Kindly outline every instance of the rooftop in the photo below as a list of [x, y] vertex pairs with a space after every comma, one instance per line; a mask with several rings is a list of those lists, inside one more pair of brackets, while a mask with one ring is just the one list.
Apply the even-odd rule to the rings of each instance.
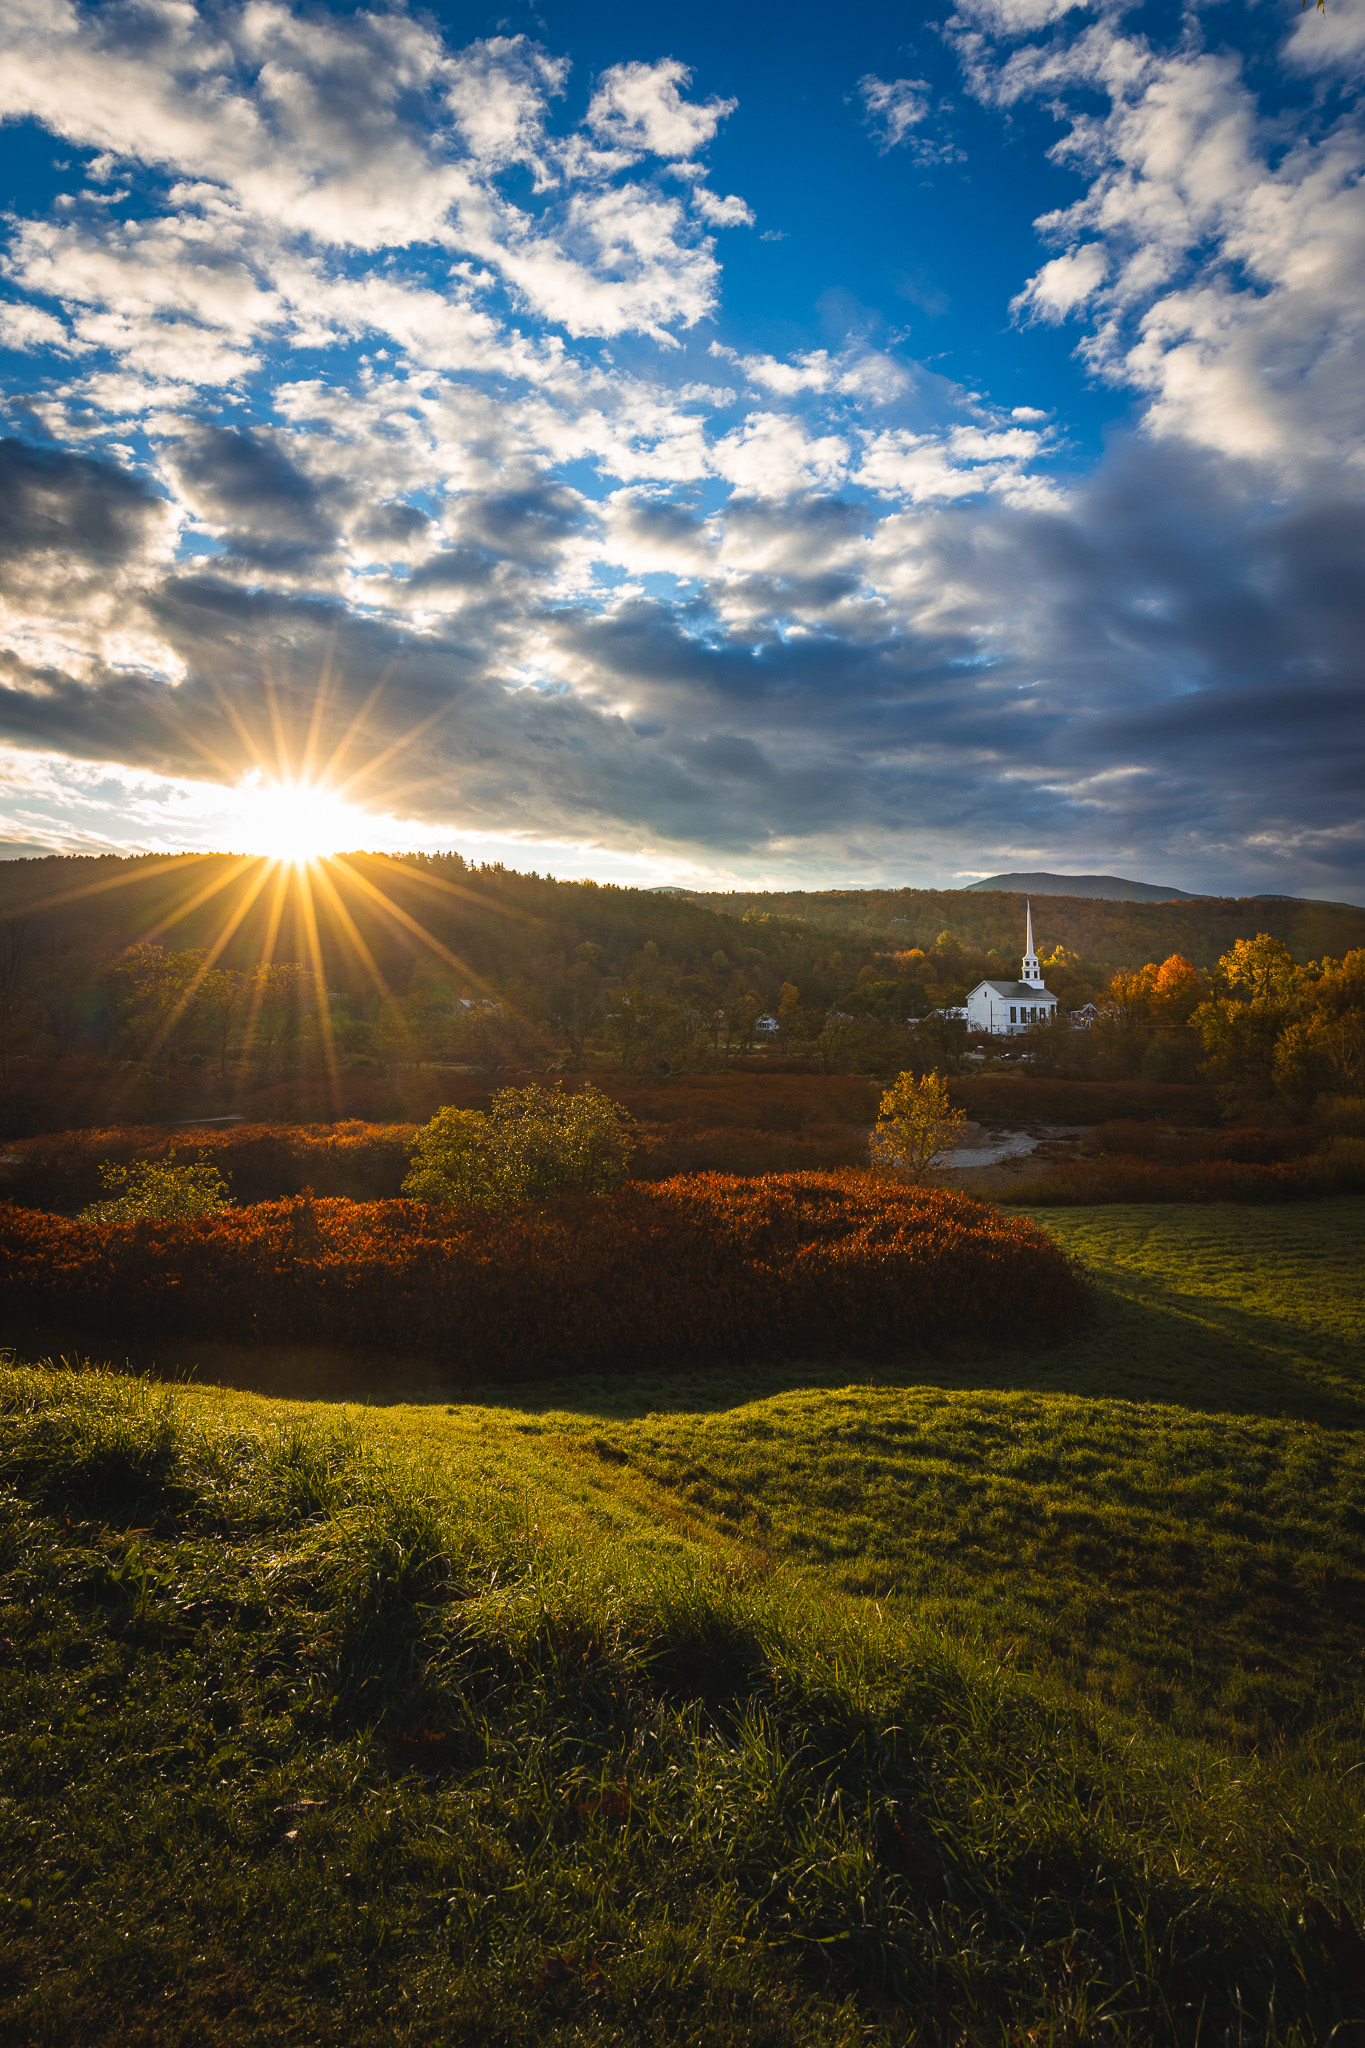
[[1035, 1001], [1041, 999], [1056, 1001], [1050, 991], [1035, 984], [1012, 980], [1008, 981], [988, 979], [977, 984], [971, 993], [975, 994], [980, 989], [988, 989], [995, 995], [1008, 1001]]

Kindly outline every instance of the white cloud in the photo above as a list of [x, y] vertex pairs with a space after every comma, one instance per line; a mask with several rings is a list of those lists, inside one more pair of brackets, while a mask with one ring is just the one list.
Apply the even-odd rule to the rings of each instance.
[[704, 103], [683, 100], [680, 89], [691, 83], [692, 70], [673, 58], [651, 64], [640, 62], [618, 64], [602, 74], [587, 111], [588, 126], [608, 146], [675, 159], [688, 159], [710, 143], [721, 120], [735, 110], [738, 101], [714, 98]]
[[[435, 34], [399, 14], [297, 17], [276, 0], [254, 0], [205, 20], [186, 4], [146, 17], [133, 35], [118, 10], [87, 13], [40, 0], [0, 30], [0, 116], [28, 117], [119, 162], [169, 168], [178, 178], [164, 216], [132, 224], [73, 225], [67, 241], [51, 222], [23, 228], [17, 273], [26, 285], [133, 317], [133, 301], [154, 316], [173, 309], [245, 339], [280, 315], [279, 271], [318, 251], [391, 253], [432, 243], [473, 256], [507, 281], [528, 311], [586, 335], [640, 330], [659, 338], [706, 315], [715, 300], [716, 260], [680, 201], [640, 184], [609, 182], [643, 148], [686, 157], [710, 137], [731, 102], [686, 103], [677, 92], [687, 73], [678, 65], [619, 67], [603, 79], [593, 103], [597, 125], [629, 137], [633, 151], [606, 155], [579, 138], [553, 142], [545, 133], [546, 105], [562, 88], [566, 66], [518, 38], [497, 37], [449, 57]], [[517, 162], [532, 167], [536, 206], [514, 205], [497, 187], [498, 174]], [[742, 200], [707, 194], [698, 205], [710, 225], [738, 224], [749, 216]], [[297, 312], [301, 329], [316, 331], [317, 266], [310, 303]]]
[[693, 192], [693, 206], [700, 216], [712, 227], [753, 226], [756, 220], [752, 209], [737, 195], [719, 196], [700, 184]]
[[926, 80], [902, 78], [886, 82], [872, 73], [859, 79], [858, 90], [864, 102], [865, 119], [874, 127], [884, 150], [898, 146], [929, 115], [931, 90]]
[[1090, 0], [958, 0], [956, 15], [990, 32], [1004, 36], [1019, 36], [1033, 33], [1051, 25], [1079, 7], [1088, 5]]
[[521, 38], [495, 37], [471, 46], [450, 63], [446, 75], [446, 99], [472, 156], [493, 169], [517, 162], [530, 163], [542, 183], [551, 177], [545, 163], [544, 113], [546, 96], [562, 93], [569, 69], [568, 61], [554, 59]]
[[[1004, 105], [1031, 94], [1045, 98], [1069, 125], [1054, 154], [1086, 175], [1088, 189], [1073, 205], [1038, 221], [1044, 235], [1070, 246], [1042, 267], [1012, 302], [1015, 315], [1053, 322], [1081, 313], [1091, 325], [1082, 353], [1099, 375], [1145, 394], [1147, 429], [1301, 473], [1306, 464], [1358, 464], [1365, 450], [1365, 211], [1360, 204], [1365, 128], [1353, 114], [1325, 124], [1314, 116], [1262, 115], [1236, 54], [1189, 46], [1165, 53], [1101, 20], [1068, 41], [1053, 36], [997, 57], [977, 29], [957, 31], [974, 91]], [[1349, 67], [1358, 39], [1343, 29], [1328, 45], [1311, 45], [1307, 19], [1288, 39], [1291, 62], [1314, 48], [1325, 63]], [[1094, 113], [1087, 101], [1096, 90], [1107, 98], [1108, 110]], [[1067, 95], [1081, 95], [1068, 115]]]
[[1358, 75], [1365, 66], [1365, 10], [1349, 5], [1334, 6], [1326, 11], [1302, 11], [1285, 46], [1285, 59], [1300, 70], [1319, 73], [1338, 71], [1348, 76]]
[[5, 346], [22, 351], [53, 350], [60, 354], [70, 354], [74, 345], [71, 337], [59, 318], [43, 309], [26, 303], [0, 305], [0, 338]]
[[835, 489], [847, 473], [848, 444], [837, 435], [809, 436], [801, 422], [794, 416], [764, 412], [750, 415], [739, 428], [717, 441], [711, 454], [715, 470], [744, 493], [764, 497], [784, 497], [807, 489]]
[[939, 440], [902, 430], [893, 430], [868, 437], [861, 463], [855, 473], [855, 482], [884, 495], [902, 497], [915, 504], [954, 500], [981, 494], [992, 478], [990, 469], [962, 467]]
[[733, 362], [754, 385], [787, 397], [804, 392], [837, 394], [886, 405], [906, 395], [912, 381], [904, 367], [891, 356], [856, 344], [835, 355], [824, 349], [800, 353], [785, 362], [766, 354], [743, 355], [714, 342], [710, 352]]
[[959, 458], [980, 461], [1017, 460], [1030, 458], [1039, 452], [1043, 438], [1038, 432], [1022, 428], [988, 430], [977, 427], [958, 427], [949, 434], [948, 444], [953, 454]]
[[1092, 243], [1054, 259], [1044, 265], [1011, 302], [1011, 312], [1016, 318], [1028, 314], [1050, 324], [1058, 323], [1083, 304], [1097, 291], [1109, 268], [1106, 252], [1100, 244]]

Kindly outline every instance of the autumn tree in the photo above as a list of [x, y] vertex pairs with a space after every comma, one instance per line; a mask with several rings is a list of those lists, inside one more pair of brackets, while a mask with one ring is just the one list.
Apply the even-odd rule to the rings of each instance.
[[1273, 1095], [1276, 1046], [1282, 1034], [1294, 1020], [1293, 1009], [1305, 977], [1283, 944], [1265, 933], [1249, 940], [1238, 940], [1218, 961], [1216, 980], [1220, 993], [1196, 1007], [1189, 1024], [1200, 1034], [1203, 1050], [1202, 1072], [1215, 1083], [1227, 1110], [1244, 1114]]
[[1165, 1028], [1181, 1028], [1187, 1025], [1193, 1012], [1207, 996], [1207, 985], [1196, 967], [1181, 955], [1172, 954], [1152, 974], [1148, 1003], [1154, 1022]]
[[633, 1149], [626, 1111], [590, 1085], [575, 1093], [536, 1085], [499, 1090], [486, 1114], [446, 1106], [418, 1133], [411, 1170], [403, 1184], [403, 1193], [422, 1202], [462, 1204], [493, 1208], [564, 1193], [604, 1194], [623, 1177]]
[[961, 1144], [967, 1121], [965, 1112], [952, 1108], [945, 1079], [935, 1070], [920, 1077], [904, 1071], [881, 1098], [877, 1124], [871, 1139], [871, 1159], [874, 1170], [911, 1183], [924, 1180], [947, 1153]]

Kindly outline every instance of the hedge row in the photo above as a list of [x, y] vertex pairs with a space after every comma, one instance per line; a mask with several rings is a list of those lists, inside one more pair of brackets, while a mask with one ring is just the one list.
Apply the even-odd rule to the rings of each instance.
[[1216, 1202], [1263, 1203], [1365, 1192], [1365, 1140], [1339, 1140], [1312, 1157], [1253, 1164], [1233, 1159], [1172, 1163], [1153, 1157], [1115, 1156], [1058, 1165], [1045, 1175], [1011, 1188], [1009, 1201], [1026, 1205], [1084, 1205], [1114, 1203]]
[[571, 1197], [498, 1215], [397, 1201], [367, 1204], [299, 1197], [182, 1223], [85, 1224], [11, 1206], [0, 1207], [0, 1302], [8, 1324], [139, 1338], [317, 1343], [427, 1359], [453, 1377], [510, 1377], [557, 1371], [632, 1371], [759, 1358], [903, 1353], [966, 1344], [1058, 1341], [1081, 1323], [1088, 1293], [1079, 1272], [1043, 1231], [961, 1195], [880, 1184], [865, 1175], [805, 1173], [746, 1180], [710, 1174], [655, 1184], [629, 1183], [605, 1199]]

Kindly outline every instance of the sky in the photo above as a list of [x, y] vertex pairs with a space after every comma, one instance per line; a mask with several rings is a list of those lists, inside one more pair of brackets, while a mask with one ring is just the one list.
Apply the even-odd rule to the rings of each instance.
[[1365, 0], [1125, 7], [1120, 0], [980, 0], [850, 8], [766, 0], [403, 8], [9, 0], [0, 27], [0, 853], [443, 847], [545, 873], [696, 887], [955, 886], [1002, 871], [1106, 872], [1227, 894], [1277, 892], [1365, 903], [1365, 194]]

